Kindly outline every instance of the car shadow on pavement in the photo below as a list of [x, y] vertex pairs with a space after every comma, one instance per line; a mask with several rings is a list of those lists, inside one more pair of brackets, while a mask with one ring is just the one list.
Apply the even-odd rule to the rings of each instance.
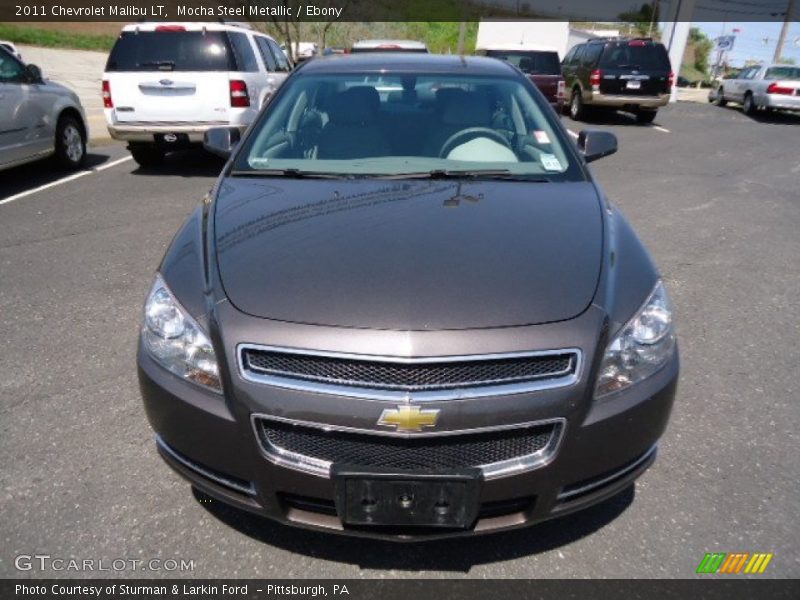
[[658, 124], [658, 114], [652, 124], [646, 123], [638, 123], [635, 116], [631, 113], [620, 111], [599, 109], [595, 108], [581, 121], [574, 121], [568, 116], [564, 117], [564, 122], [572, 129], [578, 131], [583, 128], [599, 125], [604, 125], [627, 126], [647, 128]]
[[[74, 171], [66, 170], [55, 163], [54, 159], [50, 158], [16, 167], [0, 172], [0, 200], [62, 179], [80, 171]], [[82, 170], [89, 170], [101, 166], [110, 159], [110, 155], [88, 149], [86, 157], [86, 162]]]
[[506, 532], [463, 538], [455, 538], [422, 542], [396, 542], [350, 537], [290, 527], [216, 501], [209, 502], [207, 496], [193, 488], [194, 497], [203, 508], [225, 524], [258, 541], [288, 551], [330, 561], [353, 564], [365, 569], [391, 569], [407, 571], [447, 571], [467, 573], [473, 566], [506, 561], [550, 551], [577, 541], [601, 529], [618, 517], [632, 504], [635, 496], [635, 484], [631, 484], [617, 495], [599, 504], [576, 513], [532, 526]]
[[748, 117], [754, 121], [760, 123], [782, 125], [792, 125], [796, 126], [800, 125], [800, 114], [788, 112], [772, 112], [760, 111]]
[[224, 160], [200, 149], [188, 149], [169, 153], [165, 157], [162, 164], [152, 167], [135, 166], [132, 174], [136, 175], [159, 176], [202, 177], [214, 177], [218, 176], [225, 164]]

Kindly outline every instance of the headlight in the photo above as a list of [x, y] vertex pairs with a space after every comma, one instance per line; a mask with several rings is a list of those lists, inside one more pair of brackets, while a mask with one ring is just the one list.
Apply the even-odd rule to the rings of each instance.
[[672, 319], [671, 305], [663, 283], [659, 281], [642, 307], [607, 346], [600, 368], [594, 396], [598, 398], [610, 393], [623, 389], [652, 375], [662, 367], [672, 355], [675, 345], [675, 337]]
[[157, 362], [176, 375], [219, 392], [221, 388], [218, 371], [218, 364], [211, 342], [196, 322], [174, 297], [160, 276], [157, 275], [145, 304], [142, 337], [145, 347]]

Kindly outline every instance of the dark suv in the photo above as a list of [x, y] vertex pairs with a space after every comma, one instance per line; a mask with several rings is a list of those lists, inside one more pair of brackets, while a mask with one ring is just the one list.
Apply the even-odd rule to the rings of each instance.
[[647, 39], [598, 38], [576, 46], [569, 51], [562, 64], [562, 68], [570, 101], [569, 108], [571, 118], [582, 121], [587, 115], [589, 105], [632, 111], [640, 123], [651, 123], [659, 107], [668, 104], [674, 77], [667, 52], [663, 44]]

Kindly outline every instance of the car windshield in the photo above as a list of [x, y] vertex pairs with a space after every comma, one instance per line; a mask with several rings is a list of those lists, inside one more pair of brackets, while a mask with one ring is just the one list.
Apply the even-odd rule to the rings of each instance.
[[301, 71], [289, 80], [258, 122], [234, 162], [234, 174], [276, 174], [280, 171], [360, 177], [389, 176], [446, 176], [462, 174], [547, 180], [577, 180], [586, 177], [566, 145], [571, 143], [556, 126], [556, 118], [549, 106], [536, 100], [523, 78], [432, 74], [306, 74]]
[[527, 74], [561, 75], [560, 61], [556, 52], [538, 51], [519, 51], [487, 50], [485, 55], [509, 62]]
[[784, 66], [779, 67], [772, 67], [767, 69], [764, 78], [768, 80], [800, 80], [800, 67]]

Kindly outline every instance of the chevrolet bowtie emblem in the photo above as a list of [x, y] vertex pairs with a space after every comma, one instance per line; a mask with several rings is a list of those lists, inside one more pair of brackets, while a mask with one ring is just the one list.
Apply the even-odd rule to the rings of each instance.
[[384, 409], [377, 424], [379, 425], [393, 427], [402, 432], [421, 431], [423, 427], [434, 427], [438, 419], [439, 409], [422, 409], [418, 406], [402, 405], [395, 409]]

